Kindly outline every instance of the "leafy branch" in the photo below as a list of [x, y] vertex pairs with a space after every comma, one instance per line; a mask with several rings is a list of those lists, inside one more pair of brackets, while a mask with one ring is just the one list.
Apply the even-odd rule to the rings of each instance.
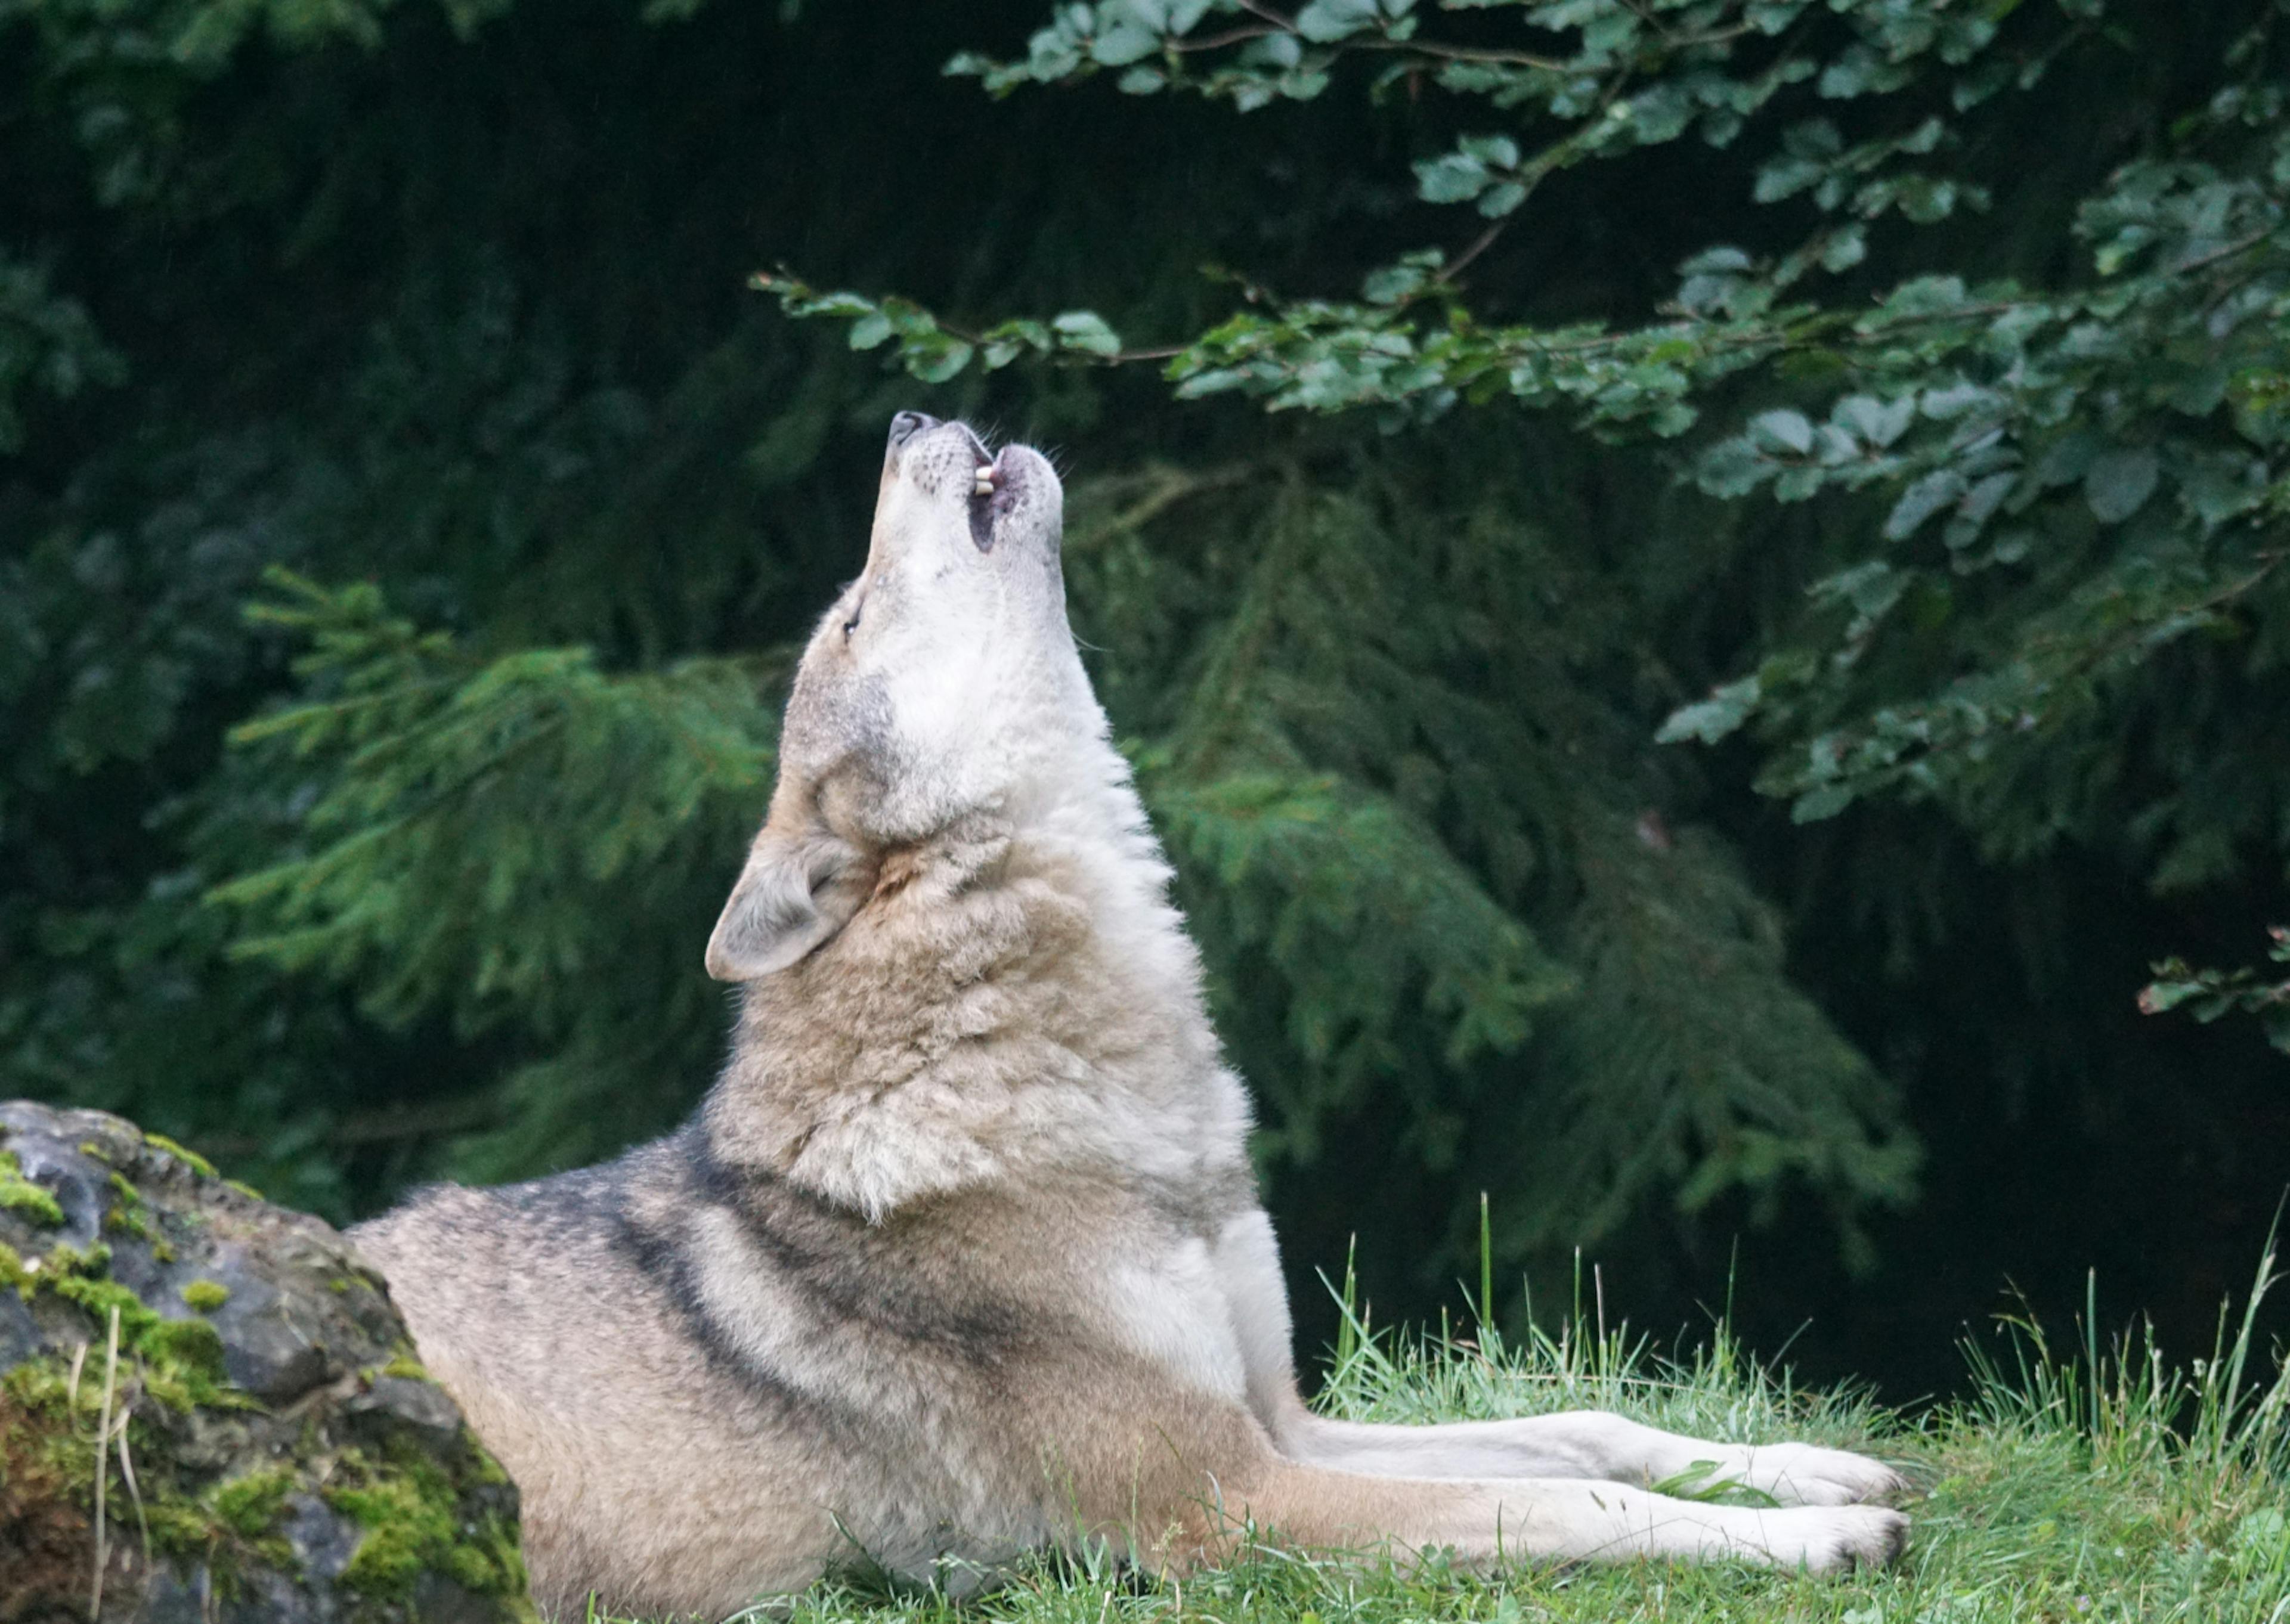
[[[2155, 980], [2141, 991], [2137, 1003], [2142, 1013], [2152, 1015], [2182, 1009], [2205, 1025], [2235, 1012], [2261, 1016], [2270, 1045], [2290, 1054], [2290, 973], [2278, 979], [2246, 965], [2230, 972], [2191, 968], [2182, 960], [2173, 956], [2151, 966]], [[2290, 927], [2278, 926], [2268, 929], [2271, 943], [2268, 958], [2275, 964], [2290, 966]]]
[[[1871, 305], [1818, 299], [1809, 279], [1861, 266], [1871, 222], [1891, 216], [1925, 224], [1987, 202], [1983, 188], [1904, 167], [1958, 140], [1950, 120], [1927, 110], [1854, 143], [1825, 114], [1790, 124], [1755, 178], [1758, 203], [1811, 204], [1817, 222], [1794, 250], [1761, 258], [1722, 244], [1685, 260], [1673, 300], [1641, 324], [1491, 322], [1464, 300], [1456, 274], [1484, 252], [1543, 174], [1677, 136], [1698, 118], [1705, 140], [1726, 141], [1790, 86], [1812, 80], [1824, 102], [1902, 97], [1934, 68], [1958, 115], [2008, 84], [2027, 84], [2092, 23], [2094, 7], [2069, 4], [2067, 27], [2005, 51], [1996, 20], [1919, 2], [1842, 8], [1822, 58], [1808, 37], [1814, 9], [1797, 4], [1581, 4], [1497, 7], [1571, 49], [1550, 58], [1427, 42], [1411, 4], [1319, 0], [1292, 14], [1259, 4], [1116, 0], [1060, 9], [1019, 64], [954, 63], [998, 91], [1121, 67], [1131, 91], [1188, 87], [1248, 107], [1251, 94], [1317, 95], [1345, 52], [1400, 53], [1451, 92], [1556, 122], [1561, 132], [1532, 153], [1509, 134], [1475, 135], [1415, 167], [1418, 195], [1431, 204], [1469, 204], [1489, 222], [1458, 256], [1422, 249], [1369, 273], [1357, 300], [1282, 299], [1252, 288], [1245, 308], [1181, 345], [1133, 346], [1092, 311], [966, 331], [906, 300], [817, 292], [785, 274], [757, 279], [792, 315], [845, 319], [855, 348], [896, 343], [897, 363], [927, 382], [1021, 359], [1106, 365], [1156, 362], [1181, 400], [1239, 392], [1274, 410], [1373, 411], [1398, 422], [1501, 400], [1567, 412], [1600, 436], [1681, 436], [1746, 384], [1791, 395], [1785, 373], [1830, 379], [1827, 417], [1774, 404], [1697, 450], [1692, 476], [1712, 497], [1893, 494], [1874, 536], [1882, 550], [1814, 584], [1808, 639], [1672, 716], [1661, 737], [1714, 740], [1756, 719], [1769, 736], [1801, 738], [1763, 776], [1802, 819], [1831, 816], [1864, 793], [1978, 772], [2011, 739], [2076, 710], [2104, 680], [2220, 618], [2267, 581], [2279, 551], [2262, 543], [2290, 508], [2280, 458], [2290, 360], [2277, 313], [2290, 293], [2282, 99], [2227, 95], [2179, 128], [2179, 152], [2127, 164], [2080, 208], [2077, 227], [2093, 272], [2086, 284], [2053, 290], [1928, 275], [1900, 281]], [[1859, 700], [1913, 616], [1968, 612], [1981, 575], [1996, 612], [2014, 620], [1980, 667], [1919, 700]], [[2264, 29], [2230, 48], [2246, 84], [2263, 81]], [[2061, 582], [2038, 601], [2016, 584], [2030, 572]], [[1240, 28], [1196, 34], [1213, 15], [1240, 15]]]
[[997, 371], [1024, 356], [1111, 366], [1170, 357], [1181, 353], [1178, 348], [1128, 348], [1101, 316], [1087, 310], [1069, 311], [1045, 320], [1013, 318], [980, 331], [958, 326], [912, 301], [894, 296], [877, 300], [852, 292], [821, 292], [783, 270], [751, 276], [749, 287], [777, 296], [790, 316], [842, 319], [850, 323], [848, 340], [853, 350], [865, 351], [894, 342], [893, 357], [901, 367], [919, 380], [934, 384], [948, 381], [976, 361], [982, 371]]

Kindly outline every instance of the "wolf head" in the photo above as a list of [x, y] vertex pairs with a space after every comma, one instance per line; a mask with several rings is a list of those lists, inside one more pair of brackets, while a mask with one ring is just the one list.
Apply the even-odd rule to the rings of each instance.
[[1122, 773], [1067, 624], [1061, 560], [1062, 486], [1046, 458], [1016, 444], [993, 456], [968, 426], [901, 412], [891, 425], [866, 567], [819, 623], [798, 668], [780, 740], [780, 775], [768, 817], [707, 947], [707, 969], [720, 980], [752, 981], [793, 964], [839, 932], [880, 882], [887, 862], [982, 819], [1018, 828]]

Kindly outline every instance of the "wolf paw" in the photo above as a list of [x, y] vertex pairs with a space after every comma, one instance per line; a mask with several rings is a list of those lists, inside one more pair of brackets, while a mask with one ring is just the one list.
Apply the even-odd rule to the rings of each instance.
[[1777, 1565], [1798, 1567], [1814, 1575], [1840, 1575], [1889, 1564], [1902, 1554], [1907, 1544], [1910, 1520], [1899, 1512], [1883, 1507], [1854, 1506], [1802, 1509], [1790, 1518], [1797, 1539], [1774, 1541], [1769, 1548]]
[[1909, 1492], [1910, 1485], [1899, 1472], [1879, 1461], [1844, 1451], [1797, 1444], [1776, 1444], [1749, 1449], [1738, 1474], [1740, 1481], [1785, 1506], [1840, 1507], [1896, 1500]]

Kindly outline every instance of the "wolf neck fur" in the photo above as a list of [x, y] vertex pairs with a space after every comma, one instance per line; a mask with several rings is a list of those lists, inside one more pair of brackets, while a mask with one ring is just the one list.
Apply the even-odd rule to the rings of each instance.
[[733, 1164], [783, 1178], [876, 1221], [910, 1201], [1053, 1171], [1167, 1188], [1228, 1178], [1244, 1162], [1247, 1113], [1237, 1082], [1221, 1065], [1203, 1000], [1197, 956], [1165, 894], [1169, 874], [1124, 773], [1108, 774], [1077, 796], [1058, 796], [1020, 817], [992, 815], [880, 860], [872, 894], [843, 932], [808, 959], [748, 988], [733, 1053], [704, 1113], [717, 1156]]

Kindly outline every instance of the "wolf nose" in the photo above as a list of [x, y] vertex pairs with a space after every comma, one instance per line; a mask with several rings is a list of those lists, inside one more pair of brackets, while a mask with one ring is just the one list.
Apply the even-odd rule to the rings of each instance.
[[924, 413], [909, 411], [901, 411], [891, 421], [888, 438], [888, 449], [897, 451], [917, 434], [939, 425], [940, 420]]

